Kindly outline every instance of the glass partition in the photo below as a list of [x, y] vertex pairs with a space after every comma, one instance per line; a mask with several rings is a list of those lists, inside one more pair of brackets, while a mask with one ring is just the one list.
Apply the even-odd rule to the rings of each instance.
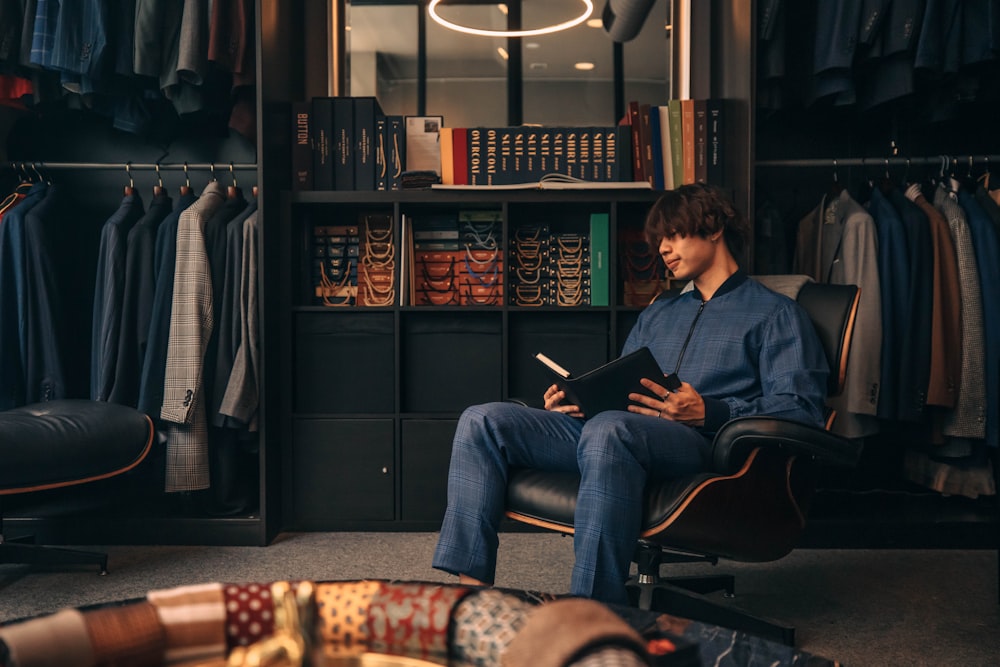
[[[505, 37], [470, 35], [451, 30], [427, 18], [427, 0], [354, 0], [346, 5], [347, 89], [351, 96], [376, 95], [387, 113], [443, 115], [448, 126], [499, 126], [519, 122], [553, 125], [604, 125], [616, 122], [616, 89], [624, 99], [660, 104], [669, 99], [671, 63], [671, 0], [657, 0], [637, 37], [621, 46], [621, 77], [615, 78], [615, 45], [599, 22], [605, 1], [597, 0], [590, 21], [556, 33], [511, 39]], [[514, 0], [505, 4], [470, 0], [439, 4], [438, 13], [452, 23], [488, 30], [507, 30], [509, 19], [524, 30], [564, 22], [579, 15], [581, 0]]]

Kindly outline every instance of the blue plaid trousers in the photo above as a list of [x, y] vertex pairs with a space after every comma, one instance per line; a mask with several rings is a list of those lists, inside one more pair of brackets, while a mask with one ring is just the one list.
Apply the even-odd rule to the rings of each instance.
[[490, 584], [495, 577], [499, 524], [503, 516], [509, 465], [556, 471], [579, 471], [581, 480], [574, 521], [574, 562], [570, 593], [609, 603], [627, 604], [625, 584], [640, 528], [643, 490], [648, 479], [663, 479], [701, 471], [711, 442], [695, 429], [669, 420], [619, 411], [603, 412], [586, 421], [555, 412], [509, 403], [488, 403], [467, 408], [461, 416], [454, 437], [448, 483], [448, 502], [432, 566], [453, 574], [464, 574]]

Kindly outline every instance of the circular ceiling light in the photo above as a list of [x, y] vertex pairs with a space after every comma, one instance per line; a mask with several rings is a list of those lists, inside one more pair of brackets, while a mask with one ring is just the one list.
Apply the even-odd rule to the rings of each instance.
[[437, 14], [437, 7], [442, 0], [431, 0], [428, 6], [428, 15], [437, 23], [449, 29], [456, 31], [474, 35], [493, 37], [525, 37], [553, 33], [573, 27], [586, 21], [593, 11], [593, 0], [579, 0], [583, 5], [583, 12], [575, 18], [566, 22], [528, 30], [486, 30], [449, 22]]

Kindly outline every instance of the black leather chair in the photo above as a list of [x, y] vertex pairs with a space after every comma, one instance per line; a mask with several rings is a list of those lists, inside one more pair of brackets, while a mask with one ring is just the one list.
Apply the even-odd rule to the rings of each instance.
[[[779, 560], [793, 549], [803, 529], [810, 499], [815, 487], [816, 464], [856, 466], [862, 450], [859, 444], [831, 433], [832, 413], [825, 430], [790, 421], [766, 417], [741, 417], [726, 424], [714, 438], [710, 471], [654, 484], [646, 488], [643, 526], [636, 552], [637, 573], [627, 584], [633, 605], [753, 633], [794, 645], [794, 630], [773, 621], [751, 615], [709, 599], [703, 594], [723, 589], [730, 598], [734, 593], [734, 577], [722, 574], [681, 578], [660, 578], [662, 563], [704, 561], [716, 564], [719, 558], [748, 562]], [[554, 473], [528, 469], [511, 470], [507, 491], [506, 515], [513, 520], [571, 535], [580, 476], [573, 473]], [[812, 317], [830, 364], [829, 396], [842, 391], [859, 294], [858, 287], [807, 282], [796, 284], [797, 300]]]
[[[39, 403], [0, 412], [0, 501], [6, 496], [79, 485], [120, 475], [138, 466], [150, 453], [154, 438], [154, 427], [149, 417], [130, 407], [96, 401], [68, 399]], [[97, 564], [102, 575], [107, 573], [107, 557], [105, 553], [39, 545], [2, 539], [2, 506], [0, 506], [0, 563], [42, 564], [46, 565]]]

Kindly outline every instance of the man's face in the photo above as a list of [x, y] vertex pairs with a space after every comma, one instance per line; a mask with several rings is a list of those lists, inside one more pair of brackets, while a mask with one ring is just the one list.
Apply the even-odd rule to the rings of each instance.
[[679, 234], [662, 237], [659, 248], [660, 255], [669, 271], [675, 279], [682, 280], [695, 279], [707, 270], [712, 264], [715, 259], [717, 244], [711, 240], [697, 236], [684, 237]]

